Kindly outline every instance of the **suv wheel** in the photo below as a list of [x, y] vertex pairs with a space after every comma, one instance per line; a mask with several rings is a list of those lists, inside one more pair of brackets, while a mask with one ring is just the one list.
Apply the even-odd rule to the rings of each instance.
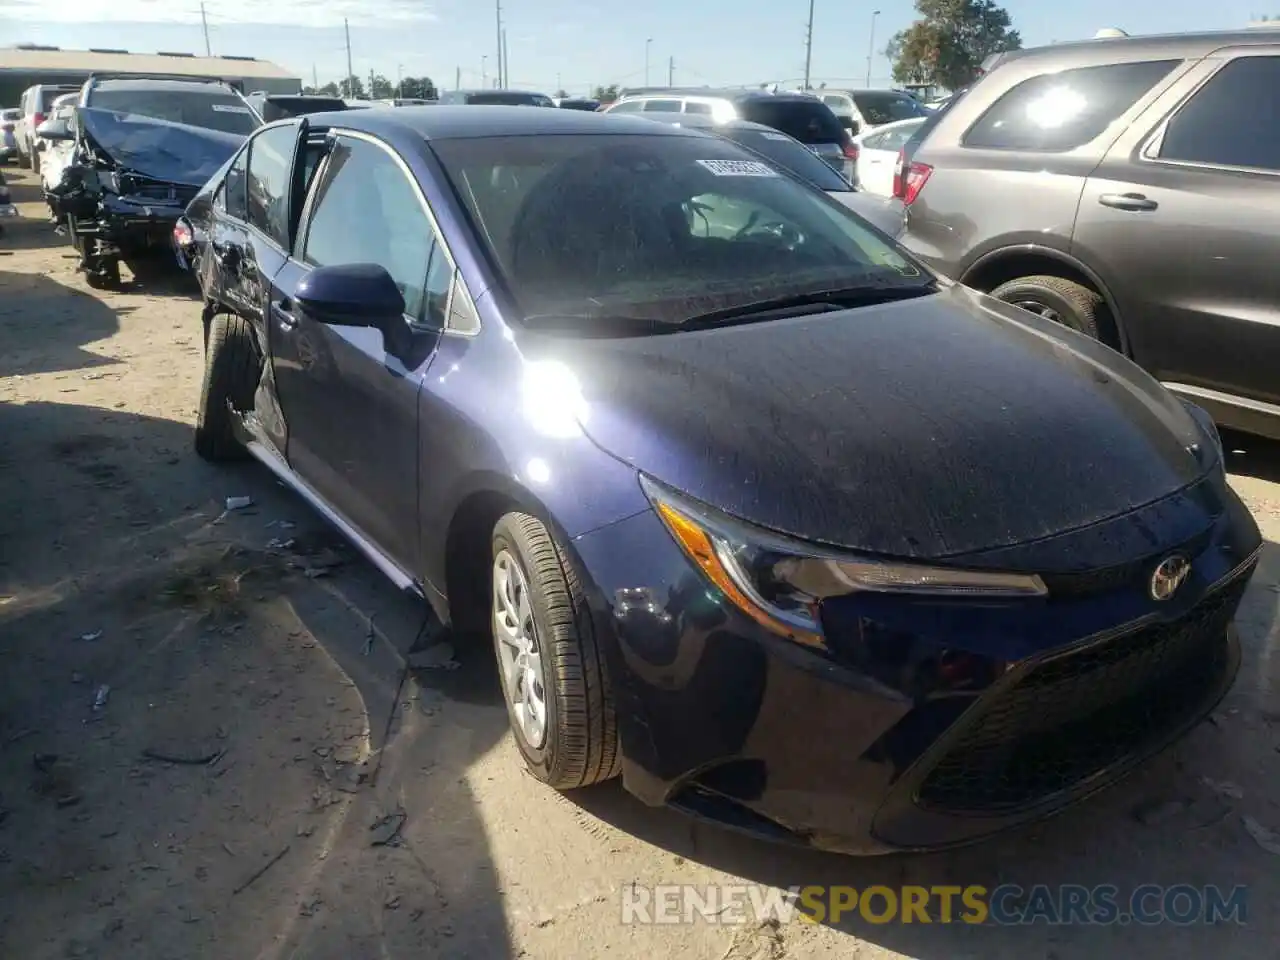
[[1001, 284], [990, 293], [993, 297], [1073, 329], [1095, 339], [1102, 339], [1100, 318], [1104, 307], [1104, 299], [1090, 288], [1063, 278], [1045, 275], [1020, 278]]
[[610, 685], [593, 620], [576, 573], [544, 524], [526, 513], [508, 513], [495, 526], [492, 539], [492, 629], [503, 691], [516, 744], [534, 776], [558, 790], [582, 787], [612, 778], [619, 770], [617, 726]]
[[99, 260], [91, 266], [86, 266], [86, 281], [91, 288], [101, 290], [119, 290], [122, 284], [118, 259]]
[[205, 367], [194, 435], [195, 450], [201, 458], [211, 461], [243, 459], [247, 452], [235, 437], [232, 409], [243, 410], [251, 409], [261, 369], [261, 364], [252, 330], [244, 319], [231, 314], [219, 314], [212, 319], [206, 345]]

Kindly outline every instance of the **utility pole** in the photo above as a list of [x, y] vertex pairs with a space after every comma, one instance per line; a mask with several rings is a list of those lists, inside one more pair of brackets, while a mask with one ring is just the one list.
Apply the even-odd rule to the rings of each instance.
[[461, 67], [457, 66], [455, 73], [455, 90], [459, 90], [461, 85]]
[[318, 73], [315, 65], [313, 62], [313, 89], [318, 91], [319, 87], [318, 80]]
[[502, 83], [501, 88], [506, 89], [510, 87], [509, 64], [509, 58], [507, 42], [507, 35], [504, 27], [501, 33], [502, 55]]
[[876, 21], [881, 11], [875, 10], [872, 14], [871, 20], [866, 73], [866, 78], [865, 87], [871, 88], [872, 63], [874, 54], [875, 35]]
[[368, 98], [373, 99], [374, 75], [375, 77], [374, 70], [371, 68], [369, 72], [369, 87], [367, 92]]
[[650, 82], [650, 72], [649, 68], [650, 60], [650, 50], [653, 39], [648, 37], [645, 42], [645, 79], [644, 83], [647, 88]]
[[674, 56], [669, 57], [668, 72], [668, 87], [674, 87]]
[[200, 6], [202, 25], [207, 57], [211, 57], [211, 48], [205, 8], [203, 1]]
[[353, 79], [354, 79], [352, 61], [351, 45], [348, 20], [344, 17], [344, 30], [346, 42], [347, 73], [346, 86], [347, 96], [354, 98]]
[[482, 55], [481, 62], [482, 66], [481, 73], [481, 87], [487, 89], [489, 85], [488, 83], [487, 66], [487, 55]]
[[806, 35], [806, 51], [803, 89], [807, 92], [810, 88], [811, 61], [815, 0], [809, 0], [809, 14]]
[[502, 20], [502, 9], [501, 0], [496, 0], [496, 34], [498, 63], [497, 80], [498, 89], [504, 87], [504, 68], [503, 64], [504, 58], [504, 34]]

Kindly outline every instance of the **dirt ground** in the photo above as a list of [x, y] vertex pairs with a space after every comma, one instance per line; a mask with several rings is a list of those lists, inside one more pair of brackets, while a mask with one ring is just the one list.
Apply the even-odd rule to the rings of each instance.
[[[1212, 720], [1127, 782], [1059, 819], [978, 847], [943, 855], [856, 860], [764, 845], [638, 805], [614, 784], [565, 797], [541, 788], [523, 770], [509, 736], [488, 646], [476, 643], [433, 663], [405, 665], [425, 615], [336, 539], [305, 505], [254, 464], [214, 469], [190, 452], [190, 431], [201, 366], [198, 306], [174, 278], [154, 277], [112, 295], [89, 291], [69, 250], [43, 219], [34, 177], [15, 172], [10, 183], [25, 220], [7, 222], [0, 243], [0, 958], [531, 958], [672, 956], [724, 960], [799, 958], [1141, 958], [1274, 956], [1279, 937], [1280, 857], [1246, 829], [1245, 817], [1280, 832], [1280, 547], [1280, 447], [1230, 436], [1233, 482], [1255, 511], [1270, 542], [1239, 619], [1246, 661], [1234, 689]], [[1192, 883], [1250, 887], [1247, 926], [977, 927], [938, 924], [622, 925], [620, 901], [624, 886], [742, 881], [771, 885], [880, 884]], [[253, 497], [252, 508], [224, 511], [231, 496]]]

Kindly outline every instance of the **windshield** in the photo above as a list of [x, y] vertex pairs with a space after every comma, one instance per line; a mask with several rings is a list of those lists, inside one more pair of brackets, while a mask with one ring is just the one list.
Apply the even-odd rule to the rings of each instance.
[[250, 134], [258, 125], [247, 105], [236, 96], [224, 93], [161, 88], [147, 89], [123, 89], [95, 88], [90, 95], [89, 107], [139, 115], [246, 136]]
[[696, 315], [776, 298], [835, 289], [920, 290], [932, 286], [932, 278], [826, 195], [782, 174], [735, 143], [703, 136], [613, 134], [440, 140], [431, 143], [524, 316], [551, 315], [580, 318], [589, 328], [593, 319], [625, 316], [675, 324]]
[[467, 97], [467, 102], [471, 104], [486, 105], [523, 105], [545, 107], [554, 107], [553, 101], [544, 95], [513, 92], [507, 91], [471, 93]]
[[48, 113], [51, 106], [57, 98], [71, 92], [66, 88], [55, 87], [53, 88], [44, 88], [40, 91], [41, 113]]
[[717, 131], [722, 135], [760, 154], [773, 163], [788, 170], [822, 190], [836, 192], [850, 192], [853, 188], [832, 167], [799, 142], [779, 132], [758, 130], [727, 128]]
[[930, 111], [923, 104], [910, 96], [889, 91], [867, 91], [851, 94], [859, 111], [867, 123], [874, 125], [880, 125], [907, 119], [929, 117]]
[[815, 100], [776, 100], [760, 98], [748, 100], [737, 105], [737, 111], [742, 119], [768, 126], [783, 132], [804, 144], [829, 143], [843, 143], [845, 132], [839, 121], [829, 107]]

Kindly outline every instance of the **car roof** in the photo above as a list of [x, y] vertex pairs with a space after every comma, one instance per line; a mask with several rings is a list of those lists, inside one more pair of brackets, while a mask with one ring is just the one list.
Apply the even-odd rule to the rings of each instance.
[[314, 126], [343, 127], [382, 136], [409, 133], [431, 140], [439, 140], [488, 137], [569, 134], [610, 134], [679, 135], [678, 128], [634, 116], [610, 116], [593, 112], [541, 109], [523, 106], [489, 105], [434, 105], [407, 107], [395, 110], [318, 113], [308, 117], [308, 122]]
[[1280, 37], [1280, 31], [1253, 28], [1243, 30], [1149, 35], [1069, 41], [994, 55], [991, 69], [1009, 62], [1033, 59], [1060, 59], [1064, 61], [1105, 63], [1117, 59], [1139, 59], [1145, 56], [1153, 58], [1201, 56], [1223, 47], [1254, 45], [1274, 45]]
[[476, 88], [465, 88], [455, 91], [443, 91], [446, 93], [455, 93], [463, 95], [488, 94], [511, 94], [531, 96], [545, 96], [547, 95], [537, 91], [507, 88], [494, 89]]
[[761, 100], [791, 102], [821, 102], [812, 94], [797, 92], [779, 92], [775, 93], [765, 90], [750, 88], [710, 88], [706, 87], [692, 88], [668, 87], [670, 88], [646, 88], [626, 91], [617, 101], [641, 99], [681, 99], [693, 97], [724, 100], [739, 102]]
[[225, 94], [231, 87], [223, 81], [194, 78], [188, 81], [165, 78], [126, 78], [113, 77], [93, 80], [93, 89], [130, 90], [199, 90], [214, 94]]
[[736, 118], [718, 122], [713, 116], [703, 114], [661, 113], [640, 114], [641, 119], [644, 119], [679, 127], [702, 130], [720, 131], [727, 130], [740, 130], [773, 134], [780, 133], [775, 128], [755, 122]]

